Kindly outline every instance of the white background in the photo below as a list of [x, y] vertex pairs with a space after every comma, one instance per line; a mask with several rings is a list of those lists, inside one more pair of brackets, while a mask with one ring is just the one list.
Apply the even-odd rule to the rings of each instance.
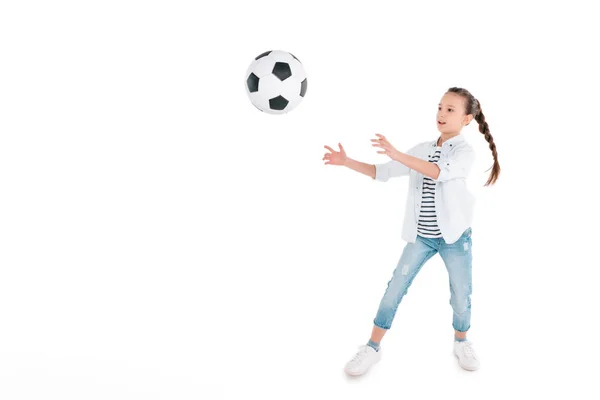
[[[555, 395], [598, 399], [598, 237], [597, 160], [599, 63], [594, 59], [600, 32], [589, 2], [361, 2], [314, 2], [252, 1], [149, 1], [56, 2], [2, 1], [0, 12], [0, 399], [139, 399], [330, 398], [334, 399], [401, 398], [503, 399]], [[369, 144], [375, 133], [384, 133], [399, 150], [438, 136], [435, 117], [440, 97], [452, 86], [466, 87], [479, 99], [497, 146], [502, 173], [496, 186], [483, 188], [493, 161], [484, 138], [473, 123], [462, 132], [479, 154], [468, 183], [477, 198], [473, 235], [472, 339], [482, 368], [472, 373], [460, 369], [452, 352], [452, 322], [447, 273], [439, 254], [424, 266], [399, 308], [394, 325], [382, 342], [383, 360], [363, 377], [349, 380], [342, 371], [344, 364], [369, 337], [377, 307], [405, 244], [400, 236], [408, 178], [381, 183], [342, 167], [323, 165], [324, 146], [342, 143], [350, 157], [372, 164], [389, 160]], [[265, 115], [251, 105], [244, 90], [245, 71], [256, 55], [271, 49], [290, 51], [302, 61], [308, 75], [307, 97], [287, 115]]]

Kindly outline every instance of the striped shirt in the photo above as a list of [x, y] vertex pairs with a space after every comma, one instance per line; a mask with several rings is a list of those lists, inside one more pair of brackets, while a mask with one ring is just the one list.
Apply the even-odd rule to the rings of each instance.
[[[423, 178], [421, 207], [417, 225], [417, 234], [420, 236], [430, 238], [439, 238], [443, 236], [437, 224], [437, 217], [435, 207], [435, 196], [436, 182], [428, 177], [426, 176]], [[434, 155], [429, 157], [429, 162], [435, 162], [439, 161], [441, 149], [440, 145], [436, 147]]]

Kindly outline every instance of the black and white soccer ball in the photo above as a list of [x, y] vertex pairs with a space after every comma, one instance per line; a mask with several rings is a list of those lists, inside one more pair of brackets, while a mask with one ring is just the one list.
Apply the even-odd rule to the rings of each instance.
[[260, 110], [272, 114], [282, 114], [287, 113], [297, 107], [306, 94], [307, 88], [307, 78], [302, 63], [291, 53], [279, 50], [271, 50], [258, 55], [252, 62], [246, 72], [246, 91], [253, 105]]

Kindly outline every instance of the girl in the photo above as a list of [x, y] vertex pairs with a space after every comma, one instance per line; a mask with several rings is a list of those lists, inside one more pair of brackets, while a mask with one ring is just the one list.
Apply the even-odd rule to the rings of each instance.
[[474, 198], [466, 186], [466, 180], [474, 161], [474, 150], [459, 132], [475, 118], [491, 150], [494, 160], [492, 171], [485, 186], [496, 183], [500, 169], [495, 145], [479, 103], [467, 89], [452, 87], [443, 95], [437, 111], [437, 125], [440, 135], [436, 140], [419, 143], [404, 153], [395, 149], [383, 135], [377, 134], [372, 146], [384, 149], [376, 153], [387, 155], [391, 160], [386, 163], [371, 165], [348, 158], [340, 142], [338, 152], [325, 145], [330, 152], [324, 155], [325, 164], [345, 166], [383, 183], [394, 177], [409, 175], [409, 188], [402, 231], [402, 237], [407, 243], [389, 282], [374, 319], [374, 325], [370, 339], [345, 366], [346, 374], [361, 375], [372, 365], [378, 362], [381, 356], [380, 342], [391, 326], [398, 306], [419, 271], [426, 261], [439, 252], [447, 268], [450, 284], [450, 303], [453, 309], [454, 351], [460, 366], [467, 370], [479, 369], [479, 362], [471, 343], [465, 337], [470, 326], [472, 285], [471, 280], [472, 255], [471, 250], [471, 227], [473, 212]]

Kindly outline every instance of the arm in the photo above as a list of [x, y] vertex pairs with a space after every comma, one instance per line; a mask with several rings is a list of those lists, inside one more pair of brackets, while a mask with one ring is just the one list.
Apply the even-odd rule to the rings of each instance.
[[[415, 152], [409, 151], [406, 153], [401, 152], [394, 148], [383, 135], [377, 134], [380, 138], [371, 140], [377, 143], [372, 146], [384, 148], [384, 151], [378, 151], [379, 154], [387, 154], [392, 160], [387, 164], [383, 164], [390, 170], [394, 169], [401, 175], [406, 173], [410, 170], [416, 171], [432, 179], [437, 182], [442, 182], [459, 178], [466, 178], [474, 162], [475, 154], [473, 150], [469, 146], [454, 153], [448, 157], [441, 157], [439, 161], [434, 162], [426, 161], [414, 156]], [[387, 179], [387, 174], [382, 175]], [[397, 165], [403, 166], [401, 169]]]
[[[411, 166], [401, 162], [393, 158], [389, 161], [384, 163], [375, 164], [375, 175], [374, 179], [383, 182], [387, 182], [390, 178], [407, 176], [412, 168]], [[413, 156], [419, 147], [423, 145], [423, 142], [414, 146], [405, 153], [401, 153], [408, 157], [421, 161], [421, 160]]]
[[402, 163], [410, 169], [414, 170], [424, 175], [433, 179], [437, 179], [440, 173], [440, 169], [436, 163], [429, 162], [399, 151], [395, 159], [396, 161]]
[[344, 166], [375, 179], [376, 175], [376, 169], [375, 165], [365, 163], [349, 158], [345, 161]]
[[434, 163], [420, 159], [404, 153], [399, 152], [393, 157], [399, 162], [405, 165], [409, 168], [417, 171], [437, 182], [442, 182], [459, 178], [466, 178], [474, 162], [475, 154], [471, 149], [467, 149], [459, 151], [447, 159], [440, 159]]
[[466, 178], [468, 175], [474, 163], [475, 157], [475, 153], [470, 147], [459, 151], [447, 158], [438, 160], [436, 163], [440, 170], [440, 172], [434, 180], [437, 182], [445, 182], [453, 179]]

